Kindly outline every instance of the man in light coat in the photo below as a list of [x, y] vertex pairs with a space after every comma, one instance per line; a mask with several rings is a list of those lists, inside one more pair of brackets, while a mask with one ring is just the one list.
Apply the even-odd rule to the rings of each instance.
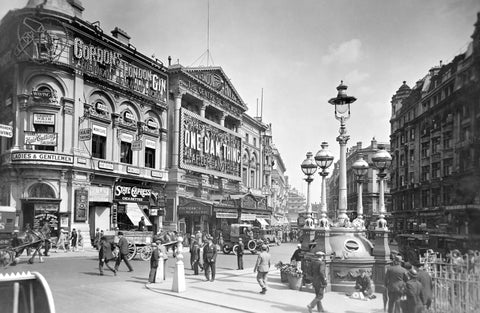
[[259, 255], [257, 259], [256, 264], [254, 268], [254, 272], [257, 272], [257, 281], [262, 289], [259, 294], [265, 294], [267, 290], [267, 277], [269, 269], [271, 265], [271, 257], [269, 253], [267, 251], [268, 247], [264, 244], [261, 248], [262, 252]]

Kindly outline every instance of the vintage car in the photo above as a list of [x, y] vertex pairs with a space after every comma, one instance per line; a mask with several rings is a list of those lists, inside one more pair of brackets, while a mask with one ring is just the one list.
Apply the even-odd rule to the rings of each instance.
[[265, 243], [269, 245], [273, 244], [280, 245], [281, 241], [280, 239], [276, 237], [276, 235], [275, 230], [271, 229], [264, 229], [254, 228], [254, 238], [258, 238], [262, 240]]
[[238, 250], [238, 246], [239, 238], [241, 238], [244, 243], [246, 249], [250, 251], [253, 254], [257, 253], [260, 249], [264, 242], [261, 238], [255, 238], [252, 224], [232, 224], [229, 229], [224, 236], [224, 243], [222, 248], [223, 254], [228, 254], [233, 251], [236, 254]]

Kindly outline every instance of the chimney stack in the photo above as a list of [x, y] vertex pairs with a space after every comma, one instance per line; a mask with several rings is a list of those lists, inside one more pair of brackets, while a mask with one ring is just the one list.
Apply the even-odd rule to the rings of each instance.
[[126, 45], [129, 45], [131, 37], [123, 30], [117, 27], [115, 27], [115, 29], [111, 31], [112, 34], [114, 38], [115, 38], [122, 43]]

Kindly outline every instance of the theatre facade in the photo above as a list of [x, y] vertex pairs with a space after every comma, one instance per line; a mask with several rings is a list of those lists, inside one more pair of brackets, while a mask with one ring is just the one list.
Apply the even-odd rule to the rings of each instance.
[[259, 192], [267, 185], [263, 171], [265, 155], [262, 141], [268, 126], [260, 122], [249, 122], [255, 134], [255, 145], [248, 143], [249, 138], [246, 120], [247, 107], [224, 72], [221, 67], [184, 67], [179, 64], [169, 66], [169, 83], [171, 93], [169, 99], [169, 144], [172, 152], [169, 156], [169, 181], [167, 185], [167, 203], [164, 227], [176, 228], [185, 233], [193, 233], [199, 230], [213, 234], [221, 229], [226, 230], [231, 223], [253, 222], [263, 218], [270, 219], [272, 211], [267, 204], [267, 194]]
[[28, 223], [32, 228], [48, 222], [54, 234], [61, 229], [80, 229], [85, 237], [93, 234], [96, 228], [105, 230], [117, 227], [127, 229], [135, 227], [141, 216], [146, 216], [147, 224], [154, 230], [162, 227], [165, 202], [165, 187], [168, 180], [167, 163], [167, 127], [168, 79], [166, 67], [160, 62], [138, 52], [130, 43], [128, 34], [116, 27], [111, 36], [106, 35], [97, 23], [88, 23], [82, 19], [83, 6], [77, 1], [65, 1], [60, 7], [57, 2], [29, 1], [26, 7], [8, 12], [0, 26], [0, 121], [2, 132], [0, 139], [1, 162], [0, 173], [0, 205], [16, 208], [17, 215], [16, 224], [22, 230]]

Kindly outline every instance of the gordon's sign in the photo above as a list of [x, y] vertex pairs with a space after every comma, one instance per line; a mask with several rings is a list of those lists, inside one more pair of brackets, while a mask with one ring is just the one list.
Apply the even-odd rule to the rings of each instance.
[[215, 175], [235, 180], [241, 180], [241, 137], [236, 133], [196, 114], [187, 110], [182, 110], [181, 117], [180, 165], [181, 168], [212, 175]]
[[120, 52], [115, 51], [92, 44], [84, 42], [81, 38], [76, 37], [72, 47], [75, 66], [88, 74], [102, 78], [147, 96], [161, 101], [166, 102], [166, 97], [167, 83], [166, 78], [148, 69], [137, 66], [125, 60]]

